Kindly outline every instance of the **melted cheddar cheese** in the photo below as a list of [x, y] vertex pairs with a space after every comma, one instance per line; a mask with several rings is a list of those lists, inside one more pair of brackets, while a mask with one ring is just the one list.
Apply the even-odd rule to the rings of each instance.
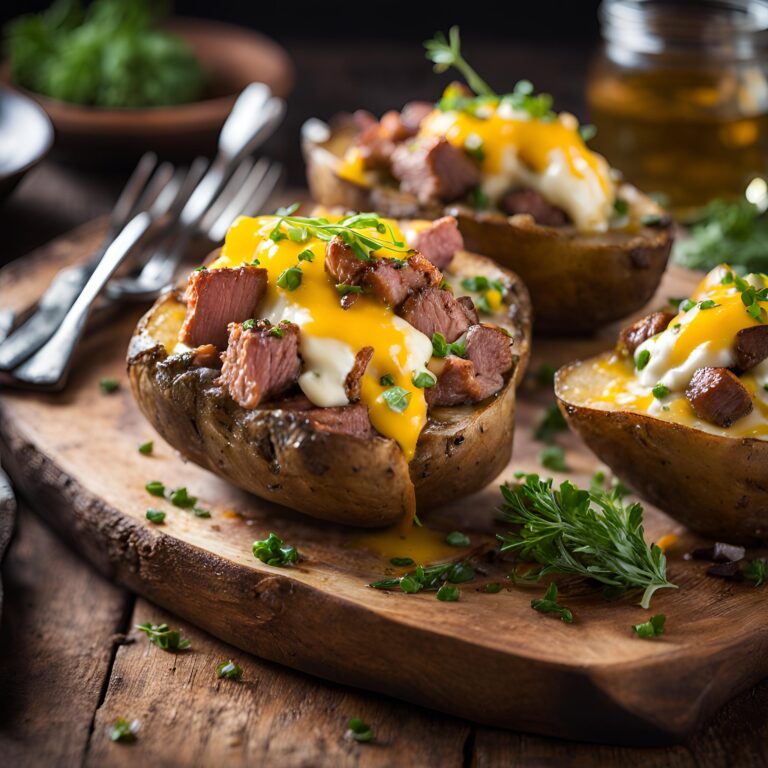
[[[722, 436], [768, 440], [768, 359], [738, 377], [753, 401], [753, 411], [725, 429], [698, 418], [685, 396], [685, 390], [696, 370], [703, 367], [735, 367], [734, 343], [738, 331], [761, 324], [746, 311], [741, 292], [726, 276], [731, 271], [723, 265], [709, 273], [699, 285], [691, 298], [695, 305], [677, 315], [665, 330], [641, 344], [635, 352], [634, 360], [625, 355], [615, 354], [596, 358], [581, 375], [569, 378], [565, 396], [569, 401], [604, 410], [625, 410], [646, 413], [654, 417]], [[746, 279], [757, 290], [768, 283], [764, 276], [750, 275]], [[764, 319], [768, 318], [768, 302], [760, 302]], [[655, 396], [653, 390], [659, 383], [667, 389]], [[635, 363], [647, 356], [647, 361], [639, 371]]]
[[[252, 263], [255, 258], [268, 273], [267, 292], [258, 314], [276, 324], [285, 319], [300, 326], [300, 351], [303, 361], [303, 372], [299, 379], [299, 386], [311, 402], [320, 407], [342, 406], [348, 403], [344, 387], [345, 378], [351, 369], [357, 352], [368, 345], [374, 348], [374, 355], [361, 381], [361, 402], [367, 405], [372, 425], [383, 435], [397, 441], [409, 461], [413, 456], [418, 438], [427, 420], [427, 406], [423, 390], [411, 382], [415, 374], [425, 371], [432, 355], [432, 341], [410, 325], [374, 296], [360, 295], [352, 306], [344, 311], [340, 304], [340, 295], [324, 267], [326, 242], [313, 236], [298, 244], [287, 238], [274, 243], [269, 236], [279, 219], [274, 216], [238, 219], [229, 230], [220, 257], [208, 268], [235, 267]], [[392, 409], [382, 396], [388, 385], [380, 384], [380, 378], [387, 374], [410, 395], [407, 407], [401, 412]], [[299, 265], [302, 270], [302, 283], [292, 291], [277, 286], [278, 277], [287, 269]], [[395, 221], [386, 221], [392, 227], [391, 234], [383, 235], [371, 230], [369, 235], [395, 242], [404, 239]], [[404, 252], [380, 250], [377, 257], [404, 257]], [[299, 254], [310, 250], [313, 260], [299, 260]]]

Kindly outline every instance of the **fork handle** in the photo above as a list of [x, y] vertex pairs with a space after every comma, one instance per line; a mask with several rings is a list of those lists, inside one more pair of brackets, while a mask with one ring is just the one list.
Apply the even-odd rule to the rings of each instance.
[[142, 212], [133, 218], [106, 250], [103, 257], [85, 285], [81, 293], [49, 340], [30, 358], [13, 372], [14, 379], [18, 382], [38, 387], [57, 389], [64, 387], [74, 351], [78, 343], [93, 305], [107, 282], [150, 226], [153, 217], [147, 212]]

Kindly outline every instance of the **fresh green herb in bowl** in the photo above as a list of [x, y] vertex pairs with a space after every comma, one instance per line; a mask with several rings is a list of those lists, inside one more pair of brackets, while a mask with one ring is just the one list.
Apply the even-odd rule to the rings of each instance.
[[202, 97], [205, 80], [203, 69], [189, 46], [183, 39], [160, 28], [158, 24], [167, 10], [166, 3], [147, 0], [96, 0], [85, 8], [79, 0], [57, 0], [48, 10], [40, 14], [22, 16], [7, 24], [5, 45], [12, 81], [23, 88], [62, 101], [81, 105], [114, 108], [133, 108], [166, 106], [192, 102]]

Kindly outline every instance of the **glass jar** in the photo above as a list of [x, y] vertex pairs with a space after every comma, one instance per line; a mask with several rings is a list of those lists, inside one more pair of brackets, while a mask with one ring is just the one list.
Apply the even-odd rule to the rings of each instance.
[[605, 0], [599, 8], [603, 45], [591, 68], [587, 91], [591, 117], [598, 131], [591, 145], [624, 173], [625, 178], [647, 192], [662, 193], [674, 212], [682, 213], [718, 197], [733, 199], [742, 195], [752, 178], [768, 176], [768, 0], [698, 0], [680, 3], [673, 0]]

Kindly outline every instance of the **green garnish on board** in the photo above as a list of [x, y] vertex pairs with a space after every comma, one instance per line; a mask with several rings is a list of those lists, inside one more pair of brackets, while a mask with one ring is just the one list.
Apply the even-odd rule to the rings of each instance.
[[191, 647], [191, 642], [187, 639], [182, 637], [180, 630], [172, 629], [165, 623], [157, 625], [153, 624], [147, 623], [135, 625], [135, 628], [145, 633], [152, 644], [165, 651], [172, 652], [184, 651]]
[[459, 562], [457, 563], [446, 563], [429, 566], [418, 565], [415, 569], [401, 576], [384, 579], [370, 583], [370, 587], [383, 590], [399, 590], [408, 594], [413, 594], [423, 591], [437, 590], [437, 599], [450, 602], [459, 600], [459, 590], [447, 589], [440, 592], [443, 587], [460, 584], [474, 579], [476, 574], [473, 568], [467, 563]]
[[558, 590], [555, 583], [551, 582], [548, 586], [543, 598], [533, 599], [530, 606], [535, 610], [544, 613], [550, 613], [556, 615], [565, 623], [573, 623], [573, 614], [569, 609], [561, 605], [558, 601]]
[[534, 431], [534, 437], [537, 441], [549, 443], [553, 441], [557, 434], [567, 430], [567, 423], [558, 405], [554, 403], [546, 409], [544, 416]]
[[216, 668], [216, 674], [218, 678], [234, 680], [241, 680], [243, 675], [243, 670], [241, 666], [231, 660], [219, 663]]
[[539, 564], [520, 578], [536, 580], [551, 574], [571, 574], [598, 581], [611, 593], [643, 590], [641, 605], [647, 609], [654, 594], [659, 589], [676, 587], [666, 577], [666, 557], [658, 546], [647, 544], [644, 538], [642, 506], [637, 503], [623, 504], [621, 492], [604, 491], [594, 486], [590, 491], [582, 490], [569, 481], [564, 481], [556, 491], [551, 479], [541, 480], [537, 474], [523, 476], [521, 483], [501, 486], [504, 501], [500, 509], [504, 520], [516, 526], [515, 530], [498, 537], [501, 541], [501, 551], [518, 553], [523, 559]]
[[270, 532], [265, 540], [258, 540], [252, 543], [252, 551], [255, 558], [268, 565], [278, 567], [284, 567], [291, 566], [298, 562], [300, 556], [298, 550], [293, 546], [287, 544], [274, 533]]
[[146, 441], [138, 446], [138, 452], [143, 455], [152, 455], [154, 446], [153, 441]]
[[371, 727], [361, 719], [357, 718], [353, 718], [348, 721], [348, 734], [351, 738], [360, 743], [364, 743], [372, 741], [375, 735]]
[[163, 16], [167, 15], [168, 5], [147, 0], [95, 0], [86, 7], [77, 0], [59, 0], [43, 13], [22, 16], [7, 24], [5, 45], [10, 64], [11, 77], [14, 83], [32, 91], [62, 101], [82, 105], [116, 108], [153, 107], [186, 103], [199, 99], [203, 94], [205, 74], [188, 42], [160, 27]]
[[114, 378], [108, 377], [100, 379], [99, 384], [100, 390], [105, 394], [112, 394], [116, 392], [119, 388], [119, 382]]
[[648, 621], [634, 625], [632, 628], [637, 635], [642, 638], [651, 638], [658, 637], [664, 634], [665, 629], [666, 617], [663, 613], [649, 617]]
[[139, 728], [139, 724], [138, 720], [128, 721], [126, 717], [121, 717], [108, 727], [108, 735], [111, 741], [118, 743], [132, 743], [136, 741]]
[[565, 451], [561, 446], [552, 444], [544, 447], [539, 454], [538, 458], [542, 466], [553, 471], [562, 472], [569, 472], [570, 470], [565, 458]]
[[753, 586], [757, 587], [762, 585], [768, 581], [768, 560], [759, 558], [750, 561], [743, 569], [743, 574], [746, 579], [753, 582]]

